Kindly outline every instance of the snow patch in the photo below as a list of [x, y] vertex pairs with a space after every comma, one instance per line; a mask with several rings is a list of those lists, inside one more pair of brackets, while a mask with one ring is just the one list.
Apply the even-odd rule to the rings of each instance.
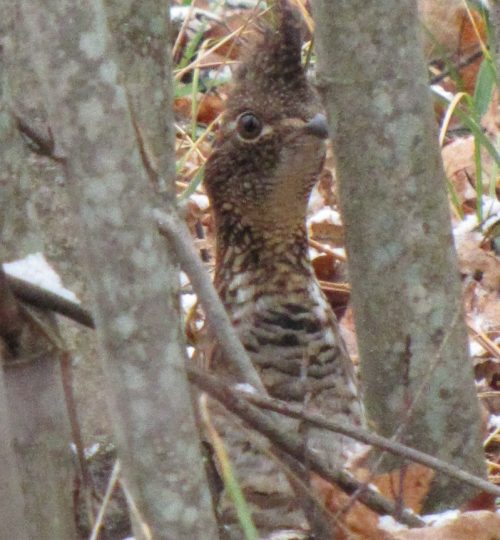
[[309, 224], [316, 223], [329, 223], [334, 225], [341, 226], [342, 225], [341, 218], [339, 212], [330, 207], [325, 206], [313, 215], [308, 220]]
[[203, 194], [197, 193], [193, 193], [189, 198], [201, 211], [205, 211], [208, 209], [209, 205], [209, 200], [207, 196]]
[[488, 420], [488, 428], [494, 431], [495, 430], [500, 429], [500, 415], [491, 414]]
[[187, 275], [182, 271], [180, 273], [180, 281], [181, 287], [183, 287], [191, 283]]
[[181, 305], [184, 312], [187, 313], [191, 310], [196, 303], [198, 297], [194, 294], [188, 293], [184, 293], [182, 294], [181, 295]]
[[379, 516], [378, 524], [379, 528], [390, 533], [395, 533], [403, 531], [408, 529], [407, 526], [402, 524], [395, 520], [392, 516], [388, 515]]
[[451, 103], [454, 98], [455, 97], [453, 93], [445, 90], [439, 85], [437, 84], [433, 84], [435, 85], [431, 85], [431, 90], [437, 95], [443, 98], [450, 103]]
[[453, 228], [453, 233], [456, 239], [468, 233], [473, 231], [478, 225], [477, 218], [475, 214], [469, 214]]
[[469, 340], [469, 353], [471, 357], [479, 357], [483, 355], [485, 351], [484, 347], [474, 340]]
[[460, 516], [460, 510], [447, 510], [443, 512], [436, 514], [432, 514], [421, 516], [424, 522], [429, 525], [435, 526], [439, 525], [443, 525], [452, 521], [456, 519]]
[[[460, 515], [460, 510], [448, 510], [441, 513], [421, 516], [422, 520], [428, 525], [435, 526], [443, 525], [457, 519]], [[384, 516], [380, 516], [378, 522], [379, 528], [390, 533], [396, 533], [409, 529], [406, 525], [400, 523], [391, 516], [387, 515]]]
[[[486, 230], [500, 218], [500, 201], [488, 196], [482, 196], [482, 211], [484, 218], [481, 229]], [[479, 225], [476, 214], [469, 214], [452, 229], [456, 240], [459, 240], [461, 236], [475, 231]], [[482, 240], [481, 232], [477, 231], [477, 237], [478, 241]]]
[[251, 394], [257, 394], [256, 390], [251, 384], [247, 383], [239, 383], [234, 386], [234, 389], [240, 391]]
[[6, 273], [12, 276], [29, 282], [34, 285], [38, 286], [62, 297], [68, 300], [79, 304], [80, 300], [72, 291], [64, 287], [60, 277], [50, 265], [47, 261], [42, 253], [33, 253], [21, 259], [3, 264], [3, 268]]
[[325, 206], [325, 202], [323, 197], [319, 191], [318, 186], [315, 186], [312, 191], [308, 203], [308, 212], [310, 215], [314, 214], [319, 211]]

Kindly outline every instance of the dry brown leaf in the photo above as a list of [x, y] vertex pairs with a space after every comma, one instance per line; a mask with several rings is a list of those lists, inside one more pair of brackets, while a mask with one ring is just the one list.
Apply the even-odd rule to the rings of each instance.
[[[491, 250], [486, 250], [480, 247], [477, 234], [472, 232], [462, 234], [457, 242], [457, 250], [459, 261], [460, 270], [462, 274], [473, 277], [477, 276], [483, 287], [493, 292], [500, 292], [500, 257], [496, 256]], [[496, 299], [493, 304], [498, 305]]]
[[355, 502], [350, 508], [346, 516], [341, 513], [349, 506], [349, 496], [338, 488], [330, 484], [318, 477], [313, 477], [312, 485], [313, 489], [319, 496], [324, 505], [334, 515], [339, 517], [335, 522], [338, 525], [337, 536], [339, 540], [392, 540], [392, 535], [378, 528], [378, 515], [364, 506], [360, 502]]
[[[419, 0], [418, 5], [420, 20], [433, 37], [433, 41], [429, 36], [424, 37], [424, 48], [427, 56], [432, 57], [433, 53], [438, 52], [435, 41], [439, 42], [439, 49], [452, 54], [466, 54], [478, 46], [479, 40], [466, 8], [463, 0]], [[477, 11], [471, 10], [472, 17], [482, 39], [486, 38], [485, 33], [484, 21]]]
[[[468, 136], [470, 137], [458, 138], [445, 146], [442, 150], [442, 158], [446, 175], [452, 184], [463, 207], [467, 212], [467, 206], [463, 203], [469, 203], [468, 207], [475, 208], [476, 191], [474, 187], [476, 176], [476, 172], [474, 160], [474, 136]], [[482, 149], [481, 154], [483, 177], [483, 190], [488, 193], [489, 187], [489, 181], [493, 176], [494, 166], [490, 155]], [[491, 125], [497, 120], [490, 120]]]
[[500, 540], [500, 515], [485, 511], [463, 513], [456, 519], [449, 523], [439, 526], [427, 527], [420, 529], [415, 529], [393, 533], [394, 540]]
[[[337, 516], [342, 525], [339, 529], [339, 538], [371, 540], [389, 540], [393, 538], [391, 534], [378, 527], [379, 515], [357, 502], [350, 504], [350, 498], [343, 492], [319, 478], [315, 477], [313, 481], [314, 491], [319, 494], [324, 505], [332, 514]], [[353, 473], [361, 481], [371, 481], [386, 498], [395, 501], [402, 487], [402, 494], [401, 501], [404, 506], [419, 512], [434, 475], [434, 471], [420, 464], [410, 464], [405, 469], [403, 474], [398, 470], [383, 474], [371, 479], [369, 471], [365, 469], [359, 469]]]
[[[197, 110], [197, 122], [205, 124], [210, 124], [221, 112], [223, 108], [223, 101], [219, 96], [207, 94], [208, 95], [201, 95], [199, 98]], [[190, 119], [192, 110], [192, 101], [191, 97], [184, 97], [180, 98], [177, 98], [174, 103], [174, 112], [179, 116], [185, 119]]]
[[334, 223], [328, 220], [312, 222], [310, 226], [313, 237], [317, 239], [327, 239], [335, 245], [343, 245], [343, 238], [344, 234], [342, 225]]
[[[401, 500], [402, 505], [413, 510], [417, 513], [420, 513], [423, 502], [429, 490], [430, 484], [435, 474], [433, 470], [423, 465], [417, 463], [413, 463], [402, 469], [395, 470], [385, 474], [380, 475], [374, 478], [371, 483], [377, 486], [382, 495], [393, 501]], [[355, 476], [359, 477], [358, 472]], [[367, 471], [363, 474], [369, 474]]]
[[474, 138], [470, 136], [468, 137], [455, 139], [454, 141], [444, 147], [442, 151], [442, 156], [445, 172], [447, 177], [453, 185], [456, 192], [461, 203], [475, 199], [476, 195], [476, 190], [471, 186], [469, 178], [475, 178], [474, 151]]
[[224, 42], [216, 50], [219, 55], [232, 60], [239, 58], [246, 40], [251, 39], [251, 35], [255, 33], [255, 19], [249, 20], [249, 11], [243, 11], [229, 16], [224, 19], [223, 23], [215, 24], [205, 32], [205, 38], [210, 39], [214, 41], [221, 40], [233, 32], [237, 33], [229, 40]]
[[[459, 22], [464, 9], [463, 0], [418, 0], [418, 7], [420, 18], [425, 28], [439, 41], [439, 45], [447, 52], [454, 52], [458, 49], [460, 28]], [[424, 37], [424, 49], [427, 57], [431, 58], [436, 51], [436, 44], [428, 37]]]

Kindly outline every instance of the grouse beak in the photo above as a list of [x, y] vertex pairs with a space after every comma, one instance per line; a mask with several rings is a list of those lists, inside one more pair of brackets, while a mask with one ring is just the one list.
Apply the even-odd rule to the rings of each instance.
[[324, 114], [318, 113], [310, 120], [304, 125], [304, 129], [305, 133], [315, 136], [321, 139], [326, 139], [329, 135], [329, 131], [327, 122], [326, 118]]

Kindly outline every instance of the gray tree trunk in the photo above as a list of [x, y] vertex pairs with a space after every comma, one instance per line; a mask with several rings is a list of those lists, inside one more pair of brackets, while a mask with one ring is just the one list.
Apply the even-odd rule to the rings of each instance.
[[500, 87], [500, 0], [491, 0], [490, 5], [490, 19], [492, 28], [492, 32], [490, 40], [490, 50], [492, 54], [494, 64], [496, 68], [497, 82], [497, 87]]
[[[449, 210], [431, 103], [427, 85], [426, 68], [418, 35], [417, 4], [412, 0], [390, 0], [368, 3], [358, 0], [315, 0], [312, 7], [317, 27], [318, 76], [332, 131], [338, 170], [340, 197], [345, 226], [353, 303], [360, 355], [365, 405], [370, 426], [382, 435], [393, 436], [397, 431], [399, 439], [408, 445], [437, 456], [475, 474], [485, 476], [485, 466], [480, 437], [480, 417], [462, 312], [460, 282], [450, 229]], [[427, 501], [426, 510], [457, 506], [475, 494], [470, 489], [442, 475], [437, 475]], [[386, 469], [397, 466], [399, 462], [392, 458], [385, 462]]]
[[[74, 206], [86, 238], [84, 260], [95, 298], [94, 309], [109, 393], [109, 406], [125, 479], [139, 511], [153, 538], [217, 538], [216, 526], [206, 483], [184, 367], [185, 350], [179, 322], [178, 275], [158, 236], [152, 213], [154, 194], [149, 180], [156, 180], [157, 165], [173, 159], [172, 137], [166, 137], [162, 150], [168, 157], [161, 160], [154, 154], [162, 143], [149, 144], [148, 136], [161, 137], [168, 132], [161, 120], [149, 125], [150, 118], [171, 120], [170, 106], [161, 111], [155, 108], [169, 101], [168, 80], [160, 82], [155, 73], [149, 73], [150, 81], [141, 80], [151, 92], [148, 102], [155, 115], [131, 114], [127, 93], [133, 96], [139, 86], [125, 89], [119, 82], [125, 80], [129, 85], [134, 74], [123, 76], [112, 50], [103, 3], [98, 0], [80, 5], [68, 0], [35, 3], [23, 1], [23, 13], [36, 67], [43, 85], [56, 138], [66, 156], [66, 173]], [[142, 43], [142, 52], [147, 56], [158, 54], [159, 69], [167, 77], [168, 67], [167, 2], [157, 1], [152, 12], [145, 12], [141, 30], [133, 35]], [[148, 162], [145, 167], [137, 138], [144, 139]], [[167, 185], [173, 199], [172, 177]], [[144, 3], [132, 2], [137, 11]]]
[[[0, 353], [2, 382], [0, 386], [2, 415], [0, 428], [1, 432], [0, 527], [0, 537], [39, 540], [70, 540], [76, 537], [72, 492], [74, 471], [70, 450], [70, 434], [57, 351], [41, 332], [24, 318], [20, 318], [18, 350]], [[20, 95], [26, 81], [18, 68], [26, 62], [26, 50], [17, 36], [15, 5], [9, 2], [0, 2], [2, 14], [0, 25], [1, 52], [0, 61], [1, 86], [0, 91], [0, 138], [1, 142], [0, 193], [0, 264], [5, 261], [23, 257], [29, 253], [41, 249], [38, 223], [30, 201], [30, 187], [26, 164], [28, 156], [12, 115], [12, 107], [17, 108], [16, 96]], [[51, 318], [38, 314], [45, 324], [52, 325]]]
[[2, 351], [0, 351], [0, 362], [2, 362], [2, 369], [0, 369], [0, 462], [2, 465], [0, 468], [0, 538], [8, 538], [12, 536], [21, 540], [27, 540], [28, 538], [26, 519], [24, 513], [24, 502], [21, 487], [20, 478], [14, 453], [12, 432], [9, 423], [8, 410], [4, 377]]

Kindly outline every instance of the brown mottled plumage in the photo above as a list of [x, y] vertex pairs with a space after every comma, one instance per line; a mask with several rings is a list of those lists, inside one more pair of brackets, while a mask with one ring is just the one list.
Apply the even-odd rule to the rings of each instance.
[[[308, 255], [308, 243], [305, 221], [308, 198], [324, 162], [326, 126], [318, 98], [308, 81], [301, 65], [301, 37], [297, 18], [285, 0], [277, 3], [278, 28], [264, 30], [235, 75], [235, 83], [227, 103], [223, 122], [211, 156], [206, 164], [205, 185], [211, 202], [215, 224], [217, 248], [216, 253], [215, 284], [235, 328], [271, 395], [294, 403], [298, 402], [335, 420], [359, 423], [360, 409], [352, 376], [352, 366], [340, 337], [335, 317], [316, 280]], [[252, 489], [263, 515], [264, 528], [297, 526], [302, 519], [292, 515], [297, 505], [286, 479], [274, 463], [251, 447], [242, 435], [228, 434], [232, 453], [248, 497], [252, 499]], [[341, 464], [351, 443], [343, 437], [311, 429], [306, 431], [309, 451], [320, 452], [335, 465]], [[225, 374], [225, 363], [219, 359], [214, 368], [219, 372]], [[253, 515], [259, 524], [259, 511]]]

